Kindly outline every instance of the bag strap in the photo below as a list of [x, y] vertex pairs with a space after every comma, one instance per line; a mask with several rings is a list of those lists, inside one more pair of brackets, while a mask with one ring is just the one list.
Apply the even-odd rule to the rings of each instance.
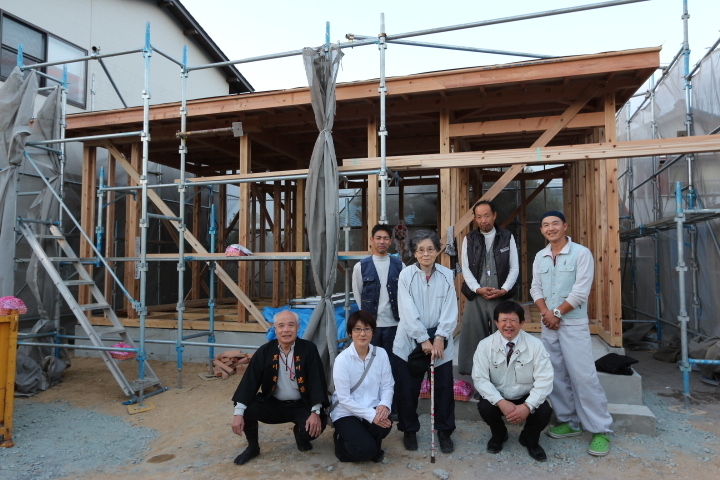
[[[370, 360], [364, 370], [362, 375], [358, 381], [350, 390], [350, 395], [361, 385], [365, 378], [374, 360], [376, 353], [377, 347], [374, 346]], [[328, 409], [328, 414], [332, 412], [336, 408], [339, 403], [340, 402], [336, 400]]]

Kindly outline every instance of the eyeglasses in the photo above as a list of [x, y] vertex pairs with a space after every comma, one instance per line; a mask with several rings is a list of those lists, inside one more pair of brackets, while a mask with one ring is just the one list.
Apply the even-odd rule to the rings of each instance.
[[520, 324], [521, 323], [519, 319], [520, 318], [515, 318], [507, 319], [503, 318], [496, 321], [499, 323], [518, 324]]
[[431, 255], [435, 253], [437, 251], [436, 249], [431, 247], [432, 248], [424, 249], [418, 249], [417, 248], [416, 253], [422, 255], [428, 254]]
[[372, 328], [368, 327], [364, 328], [359, 327], [355, 327], [352, 329], [353, 333], [359, 334], [364, 333], [370, 333], [372, 332]]

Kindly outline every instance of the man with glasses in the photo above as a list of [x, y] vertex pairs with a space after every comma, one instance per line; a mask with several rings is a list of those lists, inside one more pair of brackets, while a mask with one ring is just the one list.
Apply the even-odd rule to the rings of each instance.
[[481, 396], [477, 406], [480, 416], [490, 426], [491, 436], [487, 444], [487, 452], [494, 454], [500, 453], [509, 436], [503, 417], [510, 423], [516, 425], [525, 424], [519, 438], [519, 443], [527, 448], [529, 455], [537, 461], [547, 461], [546, 453], [539, 444], [540, 434], [550, 421], [552, 410], [546, 399], [553, 387], [553, 368], [548, 354], [540, 340], [521, 330], [525, 319], [523, 308], [515, 302], [505, 301], [496, 306], [493, 317], [497, 328], [496, 332], [479, 343], [474, 354], [472, 376], [475, 387]]
[[258, 421], [268, 424], [295, 423], [293, 430], [298, 450], [302, 452], [312, 450], [311, 442], [321, 434], [327, 423], [324, 407], [328, 406], [327, 385], [323, 366], [315, 343], [298, 338], [299, 322], [297, 314], [288, 310], [283, 310], [275, 315], [273, 322], [277, 338], [261, 346], [253, 356], [232, 399], [235, 403], [232, 431], [239, 436], [245, 434], [249, 446], [233, 461], [240, 466], [260, 454]]
[[[382, 348], [388, 353], [393, 376], [397, 376], [398, 360], [397, 356], [392, 353], [392, 348], [400, 318], [397, 299], [399, 275], [404, 266], [403, 262], [397, 257], [389, 255], [389, 249], [392, 242], [392, 226], [381, 224], [373, 226], [369, 243], [372, 254], [356, 264], [353, 269], [352, 284], [354, 298], [360, 310], [367, 311], [376, 317], [376, 326], [372, 339], [371, 344]], [[394, 399], [391, 411], [391, 418], [397, 421], [397, 407]]]
[[464, 308], [459, 345], [458, 373], [469, 376], [473, 368], [472, 356], [479, 342], [492, 333], [493, 317], [493, 310], [500, 302], [511, 299], [516, 290], [515, 284], [519, 273], [519, 264], [516, 244], [513, 235], [506, 229], [495, 227], [497, 212], [493, 203], [485, 200], [476, 203], [473, 210], [477, 227], [466, 236], [462, 245], [462, 269], [464, 280], [461, 291], [468, 298]]
[[555, 373], [553, 390], [549, 397], [559, 423], [546, 432], [551, 438], [563, 438], [581, 435], [584, 428], [594, 434], [587, 451], [593, 456], [604, 456], [609, 452], [612, 418], [608, 412], [606, 396], [597, 376], [592, 350], [587, 307], [594, 274], [594, 261], [589, 249], [572, 241], [566, 234], [568, 226], [563, 213], [558, 211], [548, 211], [541, 218], [541, 232], [548, 242], [547, 247], [538, 252], [533, 263], [533, 275], [530, 293], [541, 314], [542, 322], [542, 341], [550, 356]]

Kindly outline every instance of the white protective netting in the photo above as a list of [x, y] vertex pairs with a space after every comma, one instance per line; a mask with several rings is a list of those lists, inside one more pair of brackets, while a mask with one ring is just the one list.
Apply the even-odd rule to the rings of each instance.
[[[686, 131], [686, 103], [682, 61], [677, 61], [658, 86], [653, 99], [648, 100], [628, 123], [629, 109], [625, 109], [618, 117], [618, 139], [623, 140], [636, 140], [651, 139], [653, 119], [656, 123], [658, 138], [676, 137]], [[720, 335], [720, 297], [716, 292], [716, 286], [720, 284], [720, 252], [715, 239], [720, 243], [720, 220], [697, 223], [697, 253], [699, 305], [697, 323], [701, 332], [708, 335]], [[632, 211], [636, 227], [675, 215], [675, 184], [680, 181], [684, 188], [688, 182], [688, 168], [686, 159], [681, 159], [657, 177], [657, 185], [650, 181], [635, 190]], [[695, 136], [708, 134], [720, 125], [720, 48], [704, 59], [692, 80], [692, 115]], [[627, 245], [623, 244], [623, 305], [633, 305], [632, 290], [635, 285], [635, 309], [655, 315], [655, 265], [654, 242], [652, 237], [643, 237], [636, 240], [636, 270], [634, 279], [625, 255]], [[676, 230], [659, 232], [658, 251], [662, 318], [676, 323], [679, 310]], [[695, 155], [694, 184], [699, 197], [699, 208], [720, 208], [720, 152]], [[676, 156], [624, 159], [619, 161], [619, 172], [624, 173], [632, 161], [633, 176], [626, 173], [619, 180], [621, 216], [629, 215], [631, 208], [630, 190], [650, 177], [662, 161], [672, 161]], [[695, 314], [691, 271], [686, 272], [686, 304], [690, 320], [689, 328], [695, 329]], [[686, 264], [692, 269], [690, 238], [686, 230], [684, 234]], [[622, 223], [626, 229], [630, 224], [625, 218]], [[628, 318], [632, 312], [627, 309], [623, 315]]]

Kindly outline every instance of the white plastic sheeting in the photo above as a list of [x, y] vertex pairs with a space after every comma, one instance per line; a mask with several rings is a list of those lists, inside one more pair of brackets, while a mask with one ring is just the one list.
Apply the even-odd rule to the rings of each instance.
[[[713, 236], [720, 241], [720, 220], [697, 223], [697, 256], [699, 309], [693, 309], [692, 268], [690, 238], [686, 229], [684, 235], [686, 262], [690, 270], [686, 274], [686, 303], [692, 329], [697, 325], [702, 333], [709, 335], [720, 335], [720, 297], [717, 293], [717, 287], [720, 283], [720, 255]], [[653, 139], [652, 124], [656, 122], [658, 139], [676, 137], [686, 132], [686, 100], [682, 61], [677, 61], [658, 86], [654, 95], [628, 123], [629, 112], [625, 109], [618, 117], [618, 139], [623, 140]], [[632, 210], [636, 227], [661, 219], [672, 218], [676, 210], [675, 183], [680, 181], [684, 188], [688, 183], [688, 165], [686, 159], [681, 159], [657, 177], [657, 185], [650, 181], [634, 191], [634, 206]], [[720, 126], [720, 50], [716, 50], [703, 60], [692, 81], [692, 111], [694, 135], [705, 135]], [[658, 233], [661, 317], [676, 323], [679, 310], [677, 259], [677, 231], [669, 230]], [[636, 239], [635, 308], [654, 315], [656, 311], [654, 242], [652, 236]], [[720, 209], [720, 152], [695, 155], [693, 178], [699, 199], [698, 208]], [[621, 216], [629, 215], [631, 208], [630, 189], [648, 178], [660, 168], [660, 162], [673, 160], [675, 156], [668, 157], [620, 159], [618, 171], [622, 174], [632, 165], [633, 175], [623, 174], [619, 182]], [[632, 305], [632, 273], [623, 253], [623, 304]], [[630, 318], [633, 312], [625, 311], [624, 318]], [[623, 224], [627, 228], [629, 223], [624, 219]], [[639, 314], [638, 319], [648, 319]]]

